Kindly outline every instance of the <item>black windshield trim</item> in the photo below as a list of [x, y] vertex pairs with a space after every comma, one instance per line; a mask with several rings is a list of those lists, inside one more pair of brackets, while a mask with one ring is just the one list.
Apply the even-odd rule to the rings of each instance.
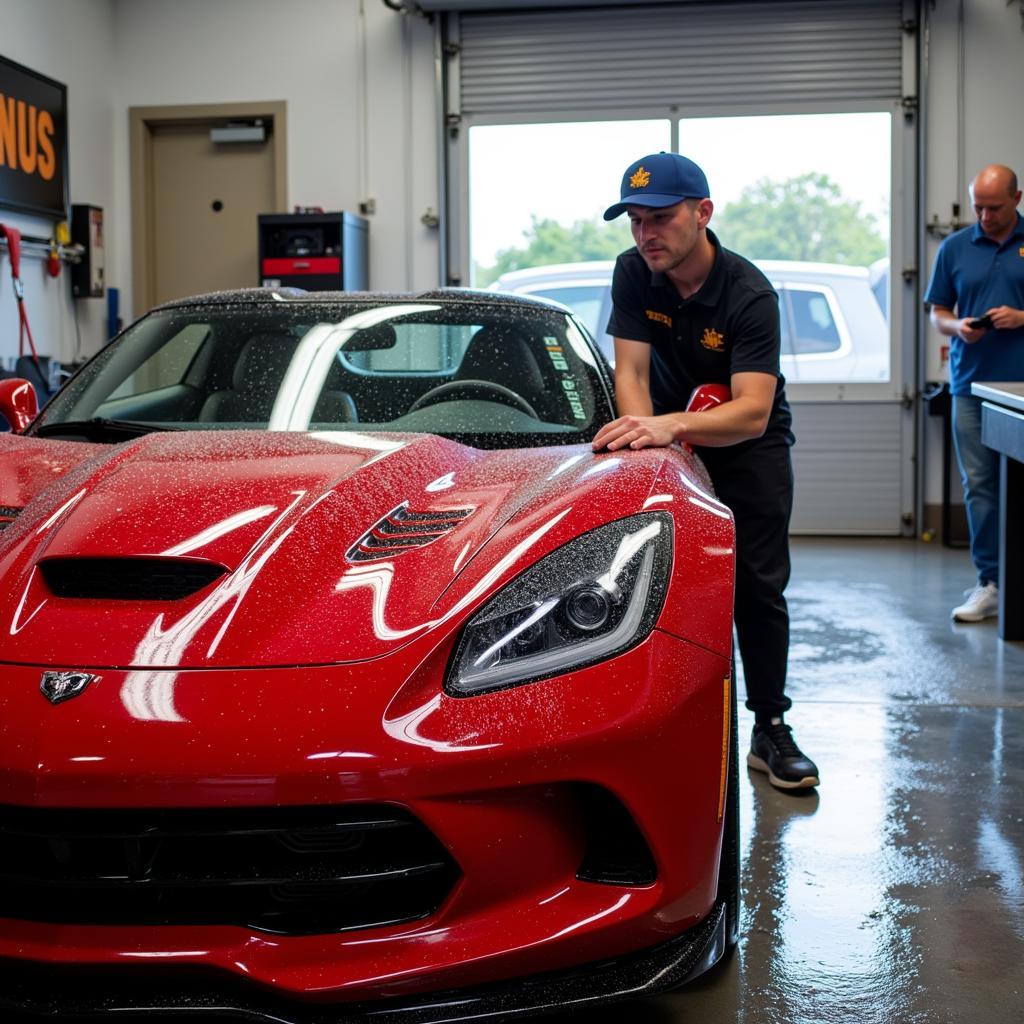
[[31, 430], [28, 436], [46, 437], [67, 434], [74, 435], [78, 434], [95, 435], [103, 438], [112, 436], [127, 439], [142, 436], [151, 432], [174, 431], [183, 428], [160, 424], [95, 417], [87, 420], [73, 420], [40, 424], [38, 428]]

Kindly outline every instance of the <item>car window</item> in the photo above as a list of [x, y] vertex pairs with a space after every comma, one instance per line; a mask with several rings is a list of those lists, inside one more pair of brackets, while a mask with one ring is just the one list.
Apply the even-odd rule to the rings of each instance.
[[778, 302], [780, 317], [780, 331], [781, 345], [780, 349], [782, 357], [791, 356], [793, 351], [792, 344], [792, 331], [790, 323], [789, 306], [784, 290], [777, 282], [772, 283], [778, 295]]
[[123, 398], [147, 393], [180, 384], [183, 380], [203, 342], [210, 336], [209, 324], [195, 323], [186, 325], [132, 371], [110, 395], [111, 399]]
[[442, 375], [454, 371], [459, 364], [474, 333], [481, 328], [478, 324], [418, 323], [397, 323], [392, 326], [394, 334], [393, 343], [380, 349], [367, 351], [358, 351], [359, 338], [352, 339], [357, 350], [351, 352], [349, 346], [343, 347], [340, 354], [343, 361], [350, 369], [367, 373], [428, 374]]
[[827, 290], [811, 286], [787, 285], [780, 290], [783, 300], [780, 306], [784, 323], [784, 339], [783, 352], [797, 356], [806, 355], [818, 355], [840, 351], [842, 347], [842, 339], [833, 311], [833, 303]]

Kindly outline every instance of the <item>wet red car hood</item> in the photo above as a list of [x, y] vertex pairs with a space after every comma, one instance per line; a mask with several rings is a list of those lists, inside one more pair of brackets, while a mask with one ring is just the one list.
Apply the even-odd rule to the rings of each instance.
[[[10, 436], [0, 439], [0, 505], [21, 510], [0, 537], [0, 662], [70, 667], [211, 668], [329, 664], [377, 659], [440, 627], [451, 626], [522, 569], [587, 528], [642, 510], [666, 458], [665, 451], [595, 456], [582, 446], [482, 451], [432, 436], [343, 433], [178, 432], [151, 434], [115, 447]], [[137, 594], [60, 597], [48, 586], [42, 570], [71, 559], [162, 560], [172, 574], [183, 566], [211, 566], [220, 576], [184, 598], [137, 600]], [[437, 537], [400, 551], [359, 548], [359, 541], [396, 507], [431, 524]], [[686, 466], [698, 490], [705, 484], [700, 464], [690, 456]], [[690, 616], [691, 628], [700, 631], [700, 616]]]

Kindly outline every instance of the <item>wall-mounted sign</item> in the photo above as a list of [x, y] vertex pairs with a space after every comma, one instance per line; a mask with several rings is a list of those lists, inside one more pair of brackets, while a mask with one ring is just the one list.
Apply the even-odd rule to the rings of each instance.
[[67, 91], [66, 86], [0, 56], [0, 206], [27, 211], [62, 220], [67, 218]]

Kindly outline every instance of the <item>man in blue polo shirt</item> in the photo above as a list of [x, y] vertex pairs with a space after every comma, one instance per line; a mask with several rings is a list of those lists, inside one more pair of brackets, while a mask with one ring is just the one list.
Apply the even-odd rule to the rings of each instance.
[[951, 612], [955, 621], [974, 622], [998, 615], [998, 560], [999, 455], [981, 443], [981, 399], [971, 395], [972, 381], [1008, 382], [1024, 380], [1024, 221], [1017, 211], [1021, 198], [1016, 175], [1008, 166], [990, 165], [979, 172], [969, 187], [978, 223], [952, 234], [940, 244], [925, 300], [931, 307], [931, 322], [943, 334], [952, 338], [950, 353], [950, 385], [953, 407], [953, 435], [964, 490], [972, 557], [977, 573], [977, 584], [965, 592], [966, 600]]
[[[713, 208], [704, 171], [680, 154], [658, 153], [633, 162], [622, 179], [619, 201], [604, 213], [607, 221], [628, 212], [636, 245], [618, 257], [612, 283], [613, 312], [607, 329], [615, 341], [618, 418], [600, 429], [592, 442], [595, 451], [691, 443], [703, 460], [720, 499], [732, 509], [736, 526], [735, 621], [749, 708], [756, 715], [747, 764], [767, 773], [773, 786], [797, 791], [818, 785], [818, 767], [800, 751], [783, 715], [792, 705], [785, 693], [790, 624], [784, 592], [790, 573], [788, 527], [793, 495], [791, 416], [780, 371], [779, 301], [769, 282], [751, 262], [723, 248], [708, 227]], [[718, 382], [730, 386], [732, 399], [706, 412], [683, 412], [694, 386]]]

